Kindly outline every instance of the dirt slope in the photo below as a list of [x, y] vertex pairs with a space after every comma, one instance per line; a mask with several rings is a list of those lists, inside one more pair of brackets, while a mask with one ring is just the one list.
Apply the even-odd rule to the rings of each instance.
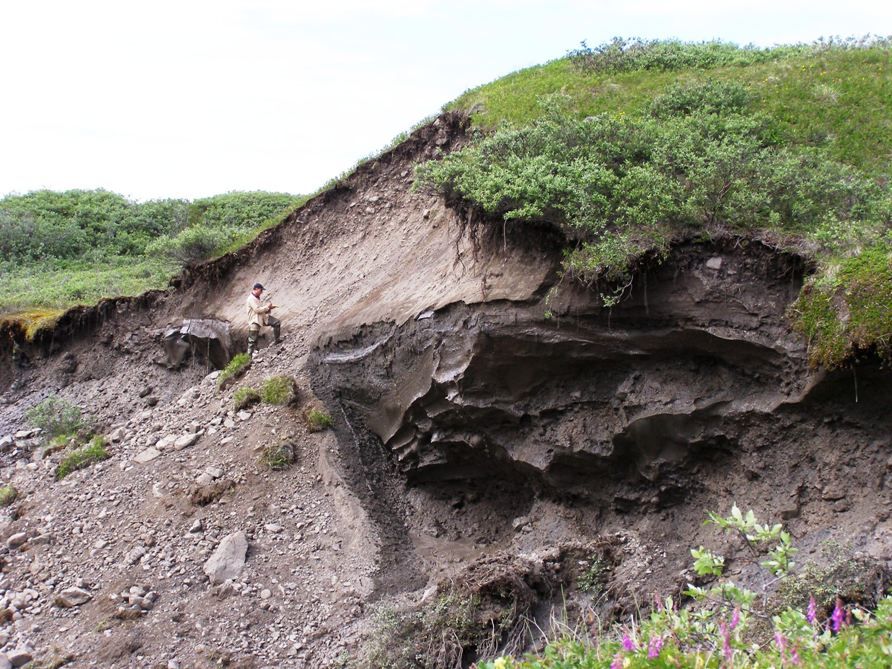
[[[826, 375], [806, 368], [803, 341], [788, 328], [784, 312], [802, 282], [800, 261], [736, 239], [679, 247], [665, 263], [637, 277], [630, 298], [614, 310], [603, 310], [595, 293], [557, 280], [561, 241], [551, 230], [479, 229], [435, 196], [411, 191], [413, 164], [464, 142], [464, 119], [447, 115], [315, 200], [245, 250], [189, 272], [174, 290], [73, 313], [27, 352], [31, 366], [18, 370], [4, 357], [0, 438], [27, 428], [23, 412], [52, 393], [79, 404], [111, 439], [111, 459], [55, 483], [52, 472], [61, 455], [43, 453], [36, 437], [7, 439], [0, 477], [21, 492], [2, 520], [3, 572], [0, 590], [2, 652], [73, 658], [74, 666], [342, 666], [380, 643], [382, 614], [433, 600], [437, 583], [477, 583], [482, 593], [510, 572], [513, 601], [542, 623], [578, 589], [579, 565], [599, 554], [611, 564], [603, 599], [575, 599], [609, 616], [629, 610], [648, 593], [684, 584], [691, 544], [711, 542], [701, 523], [704, 509], [726, 510], [732, 501], [765, 514], [782, 512], [810, 558], [830, 539], [883, 566], [892, 558], [889, 373], [868, 361], [852, 371]], [[244, 297], [254, 280], [269, 287], [286, 335], [283, 345], [266, 347], [240, 383], [222, 392], [200, 360], [176, 372], [157, 364], [163, 327], [191, 316], [230, 320], [238, 343], [244, 339]], [[258, 386], [275, 373], [294, 376], [300, 393], [295, 407], [259, 406], [239, 416], [230, 397], [238, 385]], [[202, 567], [226, 536], [244, 531], [249, 545], [243, 569], [231, 583], [210, 584]], [[507, 628], [502, 637], [439, 650], [464, 667], [477, 656], [527, 643]], [[296, 465], [272, 472], [258, 462], [260, 448], [285, 442], [295, 449]], [[324, 405], [335, 419], [335, 430], [311, 434], [301, 415], [307, 407]], [[55, 603], [71, 587], [90, 600], [64, 609]], [[135, 589], [129, 609], [120, 594]]]

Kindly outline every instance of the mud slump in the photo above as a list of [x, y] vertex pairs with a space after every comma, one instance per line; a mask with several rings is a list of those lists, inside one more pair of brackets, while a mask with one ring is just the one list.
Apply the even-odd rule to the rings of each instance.
[[[605, 528], [685, 505], [732, 472], [746, 470], [742, 462], [753, 453], [778, 442], [779, 431], [817, 419], [803, 405], [824, 376], [808, 371], [803, 340], [790, 330], [784, 313], [800, 290], [804, 269], [798, 260], [759, 245], [731, 240], [709, 246], [694, 244], [677, 248], [669, 260], [637, 277], [630, 296], [614, 309], [601, 308], [597, 292], [569, 285], [558, 286], [545, 297], [525, 302], [458, 303], [402, 324], [378, 323], [332, 340], [317, 349], [311, 362], [318, 394], [327, 397], [343, 420], [339, 432], [351, 483], [396, 548], [414, 544], [416, 550], [442, 551], [441, 560], [460, 561], [475, 552], [455, 556], [452, 552], [504, 543], [528, 521], [527, 515], [543, 500], [583, 521], [580, 526]], [[400, 571], [402, 587], [417, 586], [424, 578], [415, 568], [424, 563], [384, 550], [383, 579], [402, 560], [412, 568]], [[685, 522], [700, 523], [704, 507], [699, 503]]]

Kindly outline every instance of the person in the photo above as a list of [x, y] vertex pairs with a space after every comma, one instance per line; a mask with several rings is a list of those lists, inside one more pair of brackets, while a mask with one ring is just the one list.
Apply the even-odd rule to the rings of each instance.
[[260, 299], [264, 290], [263, 284], [255, 283], [250, 294], [247, 299], [248, 325], [248, 354], [252, 355], [258, 350], [257, 343], [261, 327], [266, 326], [273, 328], [274, 342], [281, 342], [281, 322], [269, 313], [278, 306]]

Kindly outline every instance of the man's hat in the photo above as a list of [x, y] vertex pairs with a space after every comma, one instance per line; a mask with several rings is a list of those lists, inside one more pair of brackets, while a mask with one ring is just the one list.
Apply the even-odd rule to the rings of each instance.
[[263, 285], [262, 284], [258, 282], [253, 285], [253, 289], [256, 289], [265, 290]]

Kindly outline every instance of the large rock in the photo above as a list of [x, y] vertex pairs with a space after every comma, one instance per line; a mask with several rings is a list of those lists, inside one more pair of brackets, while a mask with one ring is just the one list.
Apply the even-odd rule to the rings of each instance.
[[92, 596], [90, 592], [81, 588], [75, 587], [65, 588], [56, 598], [55, 601], [56, 605], [65, 608], [70, 608], [82, 605], [91, 600]]
[[231, 357], [232, 343], [229, 322], [211, 319], [185, 319], [181, 325], [169, 327], [164, 331], [163, 344], [168, 368], [179, 368], [190, 356], [204, 360], [217, 369], [221, 369], [227, 365]]
[[230, 579], [234, 579], [238, 577], [245, 563], [248, 544], [247, 538], [244, 532], [240, 531], [229, 535], [222, 540], [213, 554], [204, 565], [204, 571], [209, 577], [211, 584], [216, 585]]

